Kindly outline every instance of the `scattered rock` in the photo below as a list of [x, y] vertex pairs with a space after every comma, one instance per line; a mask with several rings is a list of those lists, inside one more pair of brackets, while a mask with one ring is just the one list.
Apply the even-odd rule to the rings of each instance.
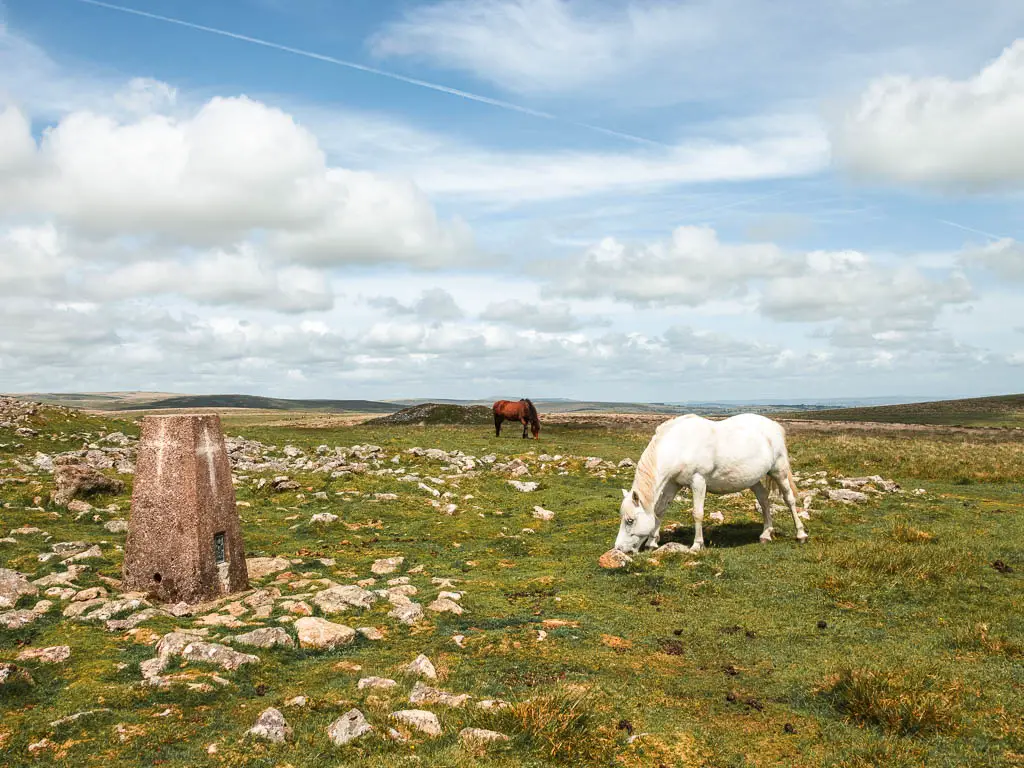
[[452, 694], [417, 681], [409, 697], [410, 704], [425, 705], [437, 704], [455, 708], [463, 707], [470, 698], [470, 694]]
[[435, 714], [424, 710], [404, 710], [392, 713], [391, 717], [399, 722], [412, 728], [430, 737], [438, 737], [442, 734], [440, 724]]
[[372, 677], [362, 678], [357, 682], [357, 689], [362, 690], [367, 688], [380, 689], [389, 689], [397, 686], [397, 681], [390, 679], [370, 676]]
[[665, 555], [670, 554], [676, 554], [689, 553], [690, 551], [687, 546], [679, 542], [669, 542], [655, 549], [655, 554]]
[[106, 596], [107, 592], [105, 588], [97, 586], [80, 591], [72, 597], [72, 602], [80, 602], [97, 599]]
[[465, 611], [459, 604], [447, 598], [439, 598], [428, 604], [427, 609], [439, 613], [451, 613], [456, 615], [460, 615]]
[[249, 578], [253, 580], [257, 580], [274, 573], [286, 570], [291, 566], [287, 559], [279, 557], [256, 557], [246, 559], [246, 567]]
[[213, 664], [227, 670], [234, 670], [243, 665], [259, 663], [260, 659], [255, 655], [240, 653], [226, 646], [217, 643], [197, 642], [191, 642], [182, 649], [181, 656], [189, 661]]
[[349, 627], [331, 622], [317, 617], [302, 617], [295, 622], [300, 648], [331, 649], [350, 644], [354, 639], [357, 632]]
[[535, 481], [525, 481], [509, 480], [508, 482], [512, 487], [521, 492], [531, 492], [536, 491], [539, 487], [539, 483]]
[[124, 482], [118, 479], [108, 477], [90, 466], [83, 464], [65, 464], [54, 467], [54, 478], [56, 489], [53, 498], [54, 503], [64, 507], [74, 499], [99, 493], [121, 494], [124, 490]]
[[606, 569], [614, 569], [621, 568], [633, 561], [632, 557], [621, 551], [616, 549], [612, 549], [602, 554], [598, 561], [599, 566]]
[[0, 627], [8, 629], [16, 629], [34, 623], [40, 615], [30, 610], [14, 610], [0, 613]]
[[554, 519], [555, 513], [540, 506], [534, 506], [533, 509], [532, 516], [537, 519], [545, 521], [550, 521]]
[[71, 647], [66, 646], [54, 646], [37, 649], [26, 649], [20, 652], [16, 659], [20, 661], [35, 660], [45, 663], [61, 663], [67, 660], [71, 654]]
[[465, 728], [460, 731], [459, 736], [460, 742], [467, 746], [474, 747], [478, 747], [497, 742], [505, 742], [509, 741], [509, 737], [502, 733], [490, 730], [477, 728]]
[[49, 723], [51, 728], [57, 728], [67, 724], [75, 723], [82, 719], [98, 714], [103, 714], [110, 713], [112, 710], [108, 708], [99, 708], [97, 709], [82, 711], [62, 717]]
[[278, 646], [285, 647], [294, 647], [294, 641], [285, 630], [279, 627], [259, 628], [244, 634], [236, 635], [232, 639], [235, 643], [262, 648], [269, 648]]
[[352, 709], [340, 717], [331, 724], [327, 731], [330, 741], [336, 746], [342, 746], [369, 733], [373, 730], [362, 713], [356, 709]]
[[405, 672], [430, 679], [437, 679], [436, 669], [428, 657], [424, 654], [420, 654], [405, 668]]
[[423, 615], [423, 609], [420, 603], [410, 602], [397, 605], [393, 610], [388, 613], [389, 618], [393, 618], [406, 625], [414, 625]]
[[868, 501], [868, 495], [862, 492], [843, 488], [844, 489], [830, 489], [826, 492], [830, 501], [839, 501], [845, 503], [856, 503]]
[[31, 675], [25, 670], [11, 663], [0, 663], [0, 687], [10, 685], [21, 684], [31, 686], [35, 684]]
[[307, 705], [308, 701], [307, 697], [302, 695], [293, 697], [285, 702], [285, 706], [290, 707], [304, 707]]
[[405, 557], [390, 557], [376, 560], [371, 567], [371, 571], [377, 575], [383, 575], [395, 572], [404, 563]]
[[127, 533], [129, 527], [127, 521], [122, 519], [114, 519], [116, 520], [111, 520], [104, 523], [104, 529], [111, 533]]
[[323, 512], [325, 513], [318, 513], [311, 516], [310, 523], [316, 524], [317, 523], [327, 524], [335, 522], [340, 518], [336, 515], [331, 513]]
[[385, 639], [385, 634], [380, 630], [374, 627], [359, 627], [355, 630], [367, 640], [374, 641], [379, 641]]
[[252, 737], [274, 743], [284, 743], [292, 737], [293, 732], [281, 712], [275, 708], [268, 708], [262, 712], [256, 723], [247, 733]]
[[350, 606], [363, 609], [371, 607], [377, 599], [374, 594], [355, 585], [334, 586], [316, 594], [313, 599], [314, 604], [326, 615], [346, 612]]
[[21, 574], [16, 571], [0, 567], [0, 608], [13, 608], [22, 595], [35, 596], [39, 593], [38, 587], [30, 582]]

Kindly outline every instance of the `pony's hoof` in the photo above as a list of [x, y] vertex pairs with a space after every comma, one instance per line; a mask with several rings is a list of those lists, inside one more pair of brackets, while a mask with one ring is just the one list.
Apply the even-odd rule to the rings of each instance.
[[759, 539], [760, 543], [769, 543], [773, 541], [771, 532], [765, 532], [760, 535]]
[[724, 521], [724, 515], [720, 512], [714, 512], [709, 515], [711, 521], [720, 523]]
[[797, 535], [797, 539], [799, 543], [803, 544], [807, 542], [808, 538], [808, 534], [804, 533]]
[[703, 545], [700, 543], [694, 543], [689, 549], [690, 553], [695, 553], [699, 552], [703, 549]]

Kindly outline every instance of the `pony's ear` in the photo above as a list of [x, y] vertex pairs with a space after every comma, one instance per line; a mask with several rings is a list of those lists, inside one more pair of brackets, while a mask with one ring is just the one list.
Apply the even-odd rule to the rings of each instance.
[[635, 506], [640, 506], [640, 498], [637, 491], [633, 489], [632, 494], [632, 500]]
[[629, 497], [629, 493], [630, 492], [625, 489], [621, 489], [622, 493], [624, 499]]

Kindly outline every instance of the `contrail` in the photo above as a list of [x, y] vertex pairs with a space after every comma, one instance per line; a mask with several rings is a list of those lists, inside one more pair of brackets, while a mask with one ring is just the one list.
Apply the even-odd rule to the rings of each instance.
[[941, 223], [966, 231], [982, 235], [994, 240], [1003, 240], [1008, 238], [963, 225], [948, 220], [936, 219]]
[[564, 123], [641, 144], [663, 147], [667, 145], [634, 135], [566, 119], [550, 113], [450, 87], [318, 53], [246, 35], [149, 12], [97, 0], [72, 0], [76, 2], [172, 24], [277, 50], [382, 77], [534, 117]]

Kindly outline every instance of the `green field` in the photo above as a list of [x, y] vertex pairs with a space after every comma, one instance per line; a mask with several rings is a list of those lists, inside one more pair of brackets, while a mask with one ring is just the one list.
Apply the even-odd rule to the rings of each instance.
[[[752, 496], [710, 499], [727, 521], [704, 528], [709, 550], [698, 556], [641, 557], [622, 570], [604, 571], [595, 561], [614, 541], [621, 487], [630, 486], [632, 470], [587, 470], [584, 458], [637, 459], [652, 429], [545, 425], [541, 442], [523, 441], [512, 428], [498, 441], [489, 426], [274, 428], [227, 416], [226, 431], [282, 448], [289, 443], [314, 456], [317, 448], [373, 443], [422, 477], [442, 478], [459, 511], [445, 516], [415, 484], [363, 473], [340, 478], [291, 472], [303, 488], [278, 494], [255, 481], [278, 473], [251, 474], [236, 486], [248, 555], [294, 557], [294, 579], [327, 578], [344, 585], [368, 577], [375, 558], [405, 556], [403, 568], [425, 604], [437, 594], [431, 577], [458, 578], [464, 615], [432, 614], [411, 628], [387, 618], [387, 602], [331, 620], [387, 630], [382, 642], [363, 640], [337, 651], [241, 649], [258, 654], [261, 663], [222, 674], [230, 683], [207, 690], [143, 687], [138, 664], [152, 656], [156, 637], [190, 621], [160, 616], [130, 634], [60, 618], [64, 601], [27, 628], [0, 631], [0, 662], [13, 661], [22, 648], [68, 644], [73, 654], [64, 664], [16, 662], [35, 678], [35, 686], [0, 685], [0, 752], [4, 766], [542, 766], [1024, 766], [1024, 442], [966, 435], [791, 432], [790, 449], [797, 472], [849, 476], [877, 474], [900, 481], [905, 491], [852, 505], [814, 500], [807, 546], [796, 545], [789, 516], [778, 515], [776, 542], [760, 546]], [[4, 531], [29, 525], [46, 531], [0, 544], [0, 565], [38, 578], [62, 567], [37, 559], [57, 541], [106, 542], [77, 587], [101, 586], [100, 575], [119, 578], [122, 535], [104, 531], [103, 521], [127, 515], [129, 494], [90, 500], [98, 508], [114, 502], [121, 510], [81, 518], [47, 503], [50, 475], [29, 473], [13, 462], [70, 449], [113, 429], [138, 434], [133, 421], [46, 413], [32, 424], [41, 434], [26, 438], [0, 428], [0, 477], [24, 480], [0, 485]], [[426, 705], [440, 717], [443, 736], [396, 743], [383, 738], [391, 711], [407, 708], [412, 680], [401, 669], [421, 652], [433, 659], [444, 691], [510, 701], [513, 707], [496, 712]], [[495, 470], [447, 478], [441, 462], [403, 452], [413, 446], [524, 458], [539, 490], [520, 494]], [[292, 743], [271, 746], [244, 738], [261, 710], [279, 707], [295, 731]], [[341, 748], [328, 743], [326, 726], [354, 706], [366, 714], [376, 733]], [[471, 750], [456, 738], [465, 726], [489, 728], [509, 735], [509, 743]], [[685, 496], [667, 514], [682, 525], [666, 538], [690, 544], [692, 532]], [[395, 679], [397, 688], [357, 690], [357, 679], [371, 674]], [[209, 640], [262, 625], [282, 626], [278, 607], [271, 618], [238, 630], [211, 629]], [[537, 459], [542, 453], [570, 456], [563, 470]], [[556, 512], [550, 523], [532, 518], [534, 504]], [[317, 511], [340, 516], [333, 525], [310, 524]], [[59, 717], [98, 709], [74, 723], [49, 725]], [[298, 694], [309, 698], [303, 708], [283, 706]], [[374, 493], [397, 493], [397, 500], [372, 501]], [[277, 582], [285, 594], [308, 589]]]
[[789, 414], [794, 418], [836, 421], [856, 421], [954, 426], [1001, 427], [1024, 428], [1024, 394], [880, 406], [811, 411]]

